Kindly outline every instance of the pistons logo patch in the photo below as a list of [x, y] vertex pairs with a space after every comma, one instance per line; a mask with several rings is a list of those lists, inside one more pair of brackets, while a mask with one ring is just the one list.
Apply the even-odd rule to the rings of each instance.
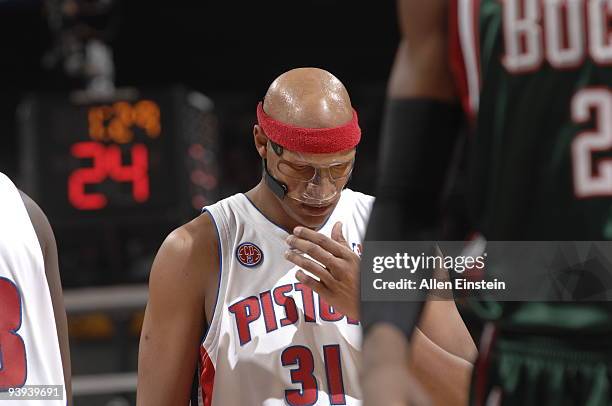
[[247, 267], [254, 267], [260, 264], [263, 260], [263, 253], [261, 249], [256, 245], [250, 242], [246, 242], [239, 245], [236, 250], [236, 256], [238, 261], [243, 265]]

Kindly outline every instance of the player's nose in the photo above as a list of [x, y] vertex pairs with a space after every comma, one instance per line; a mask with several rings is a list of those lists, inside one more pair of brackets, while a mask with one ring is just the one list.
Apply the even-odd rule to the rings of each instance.
[[322, 200], [334, 195], [337, 192], [336, 187], [332, 180], [328, 177], [316, 177], [313, 181], [309, 183], [306, 189], [306, 194], [313, 198]]

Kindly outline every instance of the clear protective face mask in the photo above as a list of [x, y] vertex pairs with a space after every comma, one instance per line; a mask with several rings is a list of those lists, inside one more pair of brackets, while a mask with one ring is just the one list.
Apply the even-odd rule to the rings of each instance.
[[279, 157], [276, 166], [277, 171], [290, 181], [290, 186], [284, 185], [276, 179], [272, 179], [281, 184], [284, 190], [284, 197], [312, 206], [326, 206], [333, 203], [342, 190], [351, 175], [354, 165], [354, 156], [349, 158], [339, 158], [328, 163], [322, 164], [310, 162], [300, 153], [280, 149], [280, 155], [278, 145], [271, 145]]

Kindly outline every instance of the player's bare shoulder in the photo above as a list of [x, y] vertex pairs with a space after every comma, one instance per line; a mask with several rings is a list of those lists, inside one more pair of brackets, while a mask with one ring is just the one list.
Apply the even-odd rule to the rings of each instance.
[[212, 217], [209, 212], [205, 212], [196, 218], [175, 231], [180, 232], [181, 235], [185, 234], [185, 238], [188, 238], [191, 258], [198, 267], [203, 279], [207, 297], [216, 297], [216, 291], [218, 283], [219, 273], [219, 245], [217, 228]]
[[211, 253], [217, 256], [217, 237], [215, 225], [211, 217], [208, 213], [204, 213], [191, 221], [179, 227], [170, 233], [163, 243], [162, 248], [176, 254], [179, 254], [184, 261], [209, 262]]
[[204, 213], [196, 218], [171, 232], [166, 238], [157, 254], [152, 270], [150, 279], [151, 291], [158, 285], [166, 289], [171, 289], [178, 295], [182, 295], [186, 299], [190, 298], [200, 304], [204, 303], [205, 297], [215, 297], [218, 277], [219, 261], [217, 232], [214, 222], [208, 213]]

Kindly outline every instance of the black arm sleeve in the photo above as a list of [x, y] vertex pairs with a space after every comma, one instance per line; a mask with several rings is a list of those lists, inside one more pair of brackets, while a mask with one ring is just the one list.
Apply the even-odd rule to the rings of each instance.
[[[387, 104], [383, 126], [376, 199], [370, 218], [365, 241], [403, 241], [436, 240], [436, 229], [443, 189], [457, 136], [462, 125], [463, 115], [460, 105], [425, 99], [390, 99]], [[423, 291], [423, 302], [363, 302], [361, 312], [362, 323], [365, 331], [378, 322], [389, 322], [410, 336], [420, 317], [426, 295]]]
[[434, 228], [439, 215], [440, 200], [457, 135], [462, 124], [462, 112], [459, 105], [424, 99], [391, 99], [387, 104], [383, 126], [381, 151], [379, 159], [379, 173], [377, 184], [376, 200], [368, 227], [366, 240], [422, 240], [418, 236], [424, 230]]

